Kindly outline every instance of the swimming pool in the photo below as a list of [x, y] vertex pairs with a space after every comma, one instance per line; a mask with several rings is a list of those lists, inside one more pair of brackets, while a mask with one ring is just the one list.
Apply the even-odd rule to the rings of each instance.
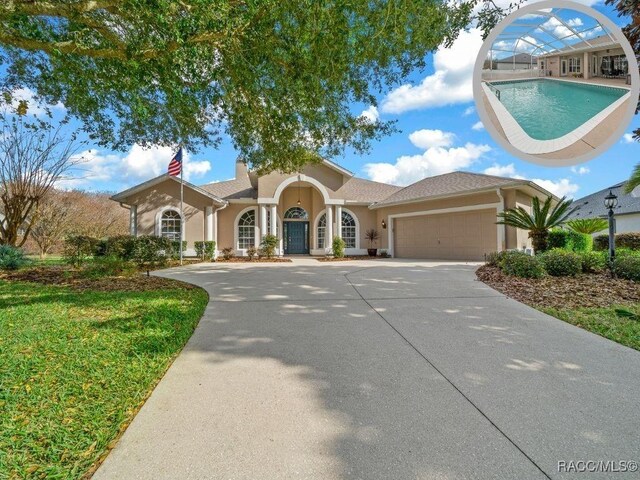
[[[628, 93], [628, 89], [549, 79], [530, 79], [489, 83], [499, 90], [499, 100], [528, 136], [536, 140], [553, 140], [564, 136], [577, 129]], [[497, 95], [492, 90], [491, 95]]]

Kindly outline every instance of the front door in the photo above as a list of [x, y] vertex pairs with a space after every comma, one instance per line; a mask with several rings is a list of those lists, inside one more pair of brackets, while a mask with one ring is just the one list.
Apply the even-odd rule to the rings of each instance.
[[284, 254], [309, 254], [309, 222], [293, 221], [288, 222], [284, 222]]

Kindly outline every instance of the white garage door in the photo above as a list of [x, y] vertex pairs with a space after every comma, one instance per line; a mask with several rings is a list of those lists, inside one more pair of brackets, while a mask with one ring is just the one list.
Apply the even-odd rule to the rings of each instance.
[[496, 210], [492, 209], [463, 212], [394, 218], [394, 257], [403, 258], [462, 260], [483, 260], [486, 253], [492, 252], [497, 249], [497, 241]]

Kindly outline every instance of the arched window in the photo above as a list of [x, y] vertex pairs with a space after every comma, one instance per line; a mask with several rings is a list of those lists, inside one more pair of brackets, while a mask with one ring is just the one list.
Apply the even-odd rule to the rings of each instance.
[[287, 219], [304, 220], [308, 220], [308, 216], [307, 211], [300, 207], [293, 207], [288, 209], [285, 213], [284, 218]]
[[325, 247], [325, 243], [326, 221], [326, 214], [322, 214], [322, 215], [318, 221], [317, 232], [316, 239], [317, 237], [317, 248], [321, 249]]
[[255, 210], [253, 209], [244, 213], [238, 220], [238, 249], [247, 249], [255, 246], [255, 233], [256, 219]]
[[342, 238], [345, 242], [347, 248], [356, 248], [357, 239], [356, 224], [354, 217], [349, 213], [344, 210], [342, 212]]
[[181, 241], [181, 217], [178, 211], [172, 210], [167, 210], [162, 213], [160, 224], [160, 236], [167, 238], [173, 241]]

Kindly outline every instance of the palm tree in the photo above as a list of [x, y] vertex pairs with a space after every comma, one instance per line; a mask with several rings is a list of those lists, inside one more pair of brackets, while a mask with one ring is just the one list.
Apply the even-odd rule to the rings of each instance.
[[591, 234], [599, 232], [606, 229], [608, 226], [608, 221], [603, 218], [585, 218], [583, 219], [578, 219], [570, 220], [566, 222], [569, 228], [575, 232], [585, 234]]
[[567, 200], [564, 196], [552, 209], [553, 197], [548, 197], [541, 206], [540, 201], [538, 197], [533, 197], [531, 213], [528, 212], [522, 207], [507, 209], [497, 215], [501, 219], [495, 223], [523, 229], [529, 231], [529, 236], [532, 240], [533, 248], [536, 253], [544, 252], [547, 248], [547, 239], [550, 229], [559, 226], [565, 222], [571, 213], [575, 211], [577, 207], [571, 208], [572, 200]]
[[624, 191], [625, 193], [629, 193], [637, 187], [640, 186], [640, 163], [635, 166], [635, 167], [629, 179], [626, 183]]

